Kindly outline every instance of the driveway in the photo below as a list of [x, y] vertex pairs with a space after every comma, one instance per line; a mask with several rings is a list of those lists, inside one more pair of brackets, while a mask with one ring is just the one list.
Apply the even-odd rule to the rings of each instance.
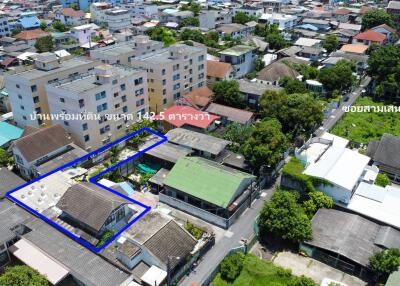
[[302, 256], [294, 253], [288, 252], [281, 252], [273, 260], [274, 264], [278, 265], [282, 267], [291, 269], [293, 274], [298, 276], [303, 275], [311, 278], [319, 284], [321, 283], [324, 278], [328, 278], [336, 281], [344, 283], [349, 286], [363, 286], [368, 284], [356, 277], [349, 275], [345, 273], [320, 262], [314, 259]]

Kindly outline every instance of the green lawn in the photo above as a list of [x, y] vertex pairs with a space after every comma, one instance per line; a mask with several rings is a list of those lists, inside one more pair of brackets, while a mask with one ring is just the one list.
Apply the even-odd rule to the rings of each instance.
[[[367, 112], [348, 112], [343, 117], [334, 127], [331, 132], [336, 135], [346, 138], [354, 142], [368, 144], [371, 139], [380, 139], [384, 133], [389, 133], [400, 137], [400, 113], [396, 112], [389, 113]], [[382, 106], [385, 104], [373, 102], [369, 97], [362, 97], [356, 101], [355, 105], [368, 106]]]
[[286, 286], [292, 278], [293, 276], [284, 275], [277, 273], [282, 271], [283, 268], [274, 265], [269, 261], [262, 260], [255, 256], [251, 254], [247, 254], [245, 259], [243, 268], [240, 274], [233, 283], [226, 282], [220, 277], [219, 273], [212, 283], [213, 286], [227, 286], [231, 285], [238, 286]]

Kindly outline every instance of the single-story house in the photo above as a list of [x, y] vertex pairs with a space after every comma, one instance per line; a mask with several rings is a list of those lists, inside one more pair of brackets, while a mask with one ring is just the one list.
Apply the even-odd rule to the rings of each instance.
[[368, 146], [367, 155], [371, 157], [375, 165], [379, 168], [381, 172], [386, 173], [393, 182], [400, 183], [400, 137], [396, 137], [390, 134], [384, 134], [380, 140], [371, 140]]
[[243, 212], [247, 207], [248, 203], [252, 201], [252, 195], [255, 187], [253, 183], [257, 177], [252, 175], [220, 164], [200, 157], [184, 157], [179, 159], [167, 176], [164, 181], [164, 190], [160, 194], [160, 201], [181, 210], [224, 228], [228, 228], [234, 223], [238, 216], [231, 217], [238, 211]]
[[233, 123], [237, 123], [242, 125], [249, 126], [254, 122], [255, 117], [253, 112], [248, 111], [223, 105], [215, 103], [212, 103], [207, 107], [206, 112], [219, 116], [220, 119], [222, 124], [226, 125], [227, 124]]
[[280, 80], [285, 77], [290, 77], [294, 79], [298, 79], [300, 75], [297, 71], [293, 69], [286, 64], [278, 61], [268, 65], [258, 72], [256, 77], [259, 82], [275, 86], [280, 86], [279, 83]]
[[232, 65], [229, 63], [210, 60], [208, 60], [207, 63], [207, 86], [211, 86], [214, 82], [224, 80], [228, 80], [233, 78], [233, 73], [234, 71]]

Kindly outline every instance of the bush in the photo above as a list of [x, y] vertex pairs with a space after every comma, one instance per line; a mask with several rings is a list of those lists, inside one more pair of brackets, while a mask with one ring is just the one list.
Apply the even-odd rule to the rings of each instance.
[[390, 184], [390, 180], [388, 176], [385, 174], [381, 173], [380, 172], [377, 176], [375, 183], [377, 185], [383, 187], [385, 187]]
[[226, 257], [222, 262], [220, 268], [221, 278], [227, 281], [232, 282], [239, 276], [243, 268], [243, 264], [245, 256], [243, 253], [236, 253], [236, 254]]
[[377, 274], [379, 276], [387, 276], [393, 272], [397, 270], [400, 265], [400, 249], [396, 248], [390, 248], [392, 249], [387, 249], [380, 252], [375, 253], [374, 255], [369, 258], [369, 264], [373, 272]]
[[107, 230], [103, 235], [99, 241], [96, 246], [98, 248], [100, 247], [110, 239], [115, 233], [113, 230]]
[[280, 267], [277, 270], [277, 275], [281, 277], [291, 277], [292, 275], [292, 271], [291, 269], [287, 269]]
[[26, 265], [18, 265], [11, 267], [7, 267], [3, 275], [0, 276], [0, 285], [5, 286], [11, 285], [14, 286], [24, 286], [28, 285], [33, 286], [47, 286], [48, 282], [45, 276], [41, 275], [40, 273]]
[[194, 237], [198, 240], [202, 238], [202, 237], [205, 232], [204, 230], [196, 226], [189, 222], [188, 222], [184, 224], [184, 228]]
[[289, 282], [288, 286], [318, 286], [318, 284], [314, 282], [311, 278], [305, 277], [307, 276], [301, 275], [303, 276], [296, 277], [292, 280]]

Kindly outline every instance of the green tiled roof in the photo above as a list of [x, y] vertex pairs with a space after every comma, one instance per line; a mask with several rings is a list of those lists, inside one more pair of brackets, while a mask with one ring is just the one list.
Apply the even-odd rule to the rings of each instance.
[[256, 178], [254, 176], [228, 167], [223, 166], [216, 162], [198, 157], [184, 157], [179, 159], [167, 176], [163, 184], [202, 200], [218, 206], [226, 208], [232, 200], [234, 195], [244, 180]]
[[17, 127], [6, 122], [0, 122], [0, 146], [2, 146], [12, 140], [14, 140], [20, 138], [23, 132], [23, 129]]

